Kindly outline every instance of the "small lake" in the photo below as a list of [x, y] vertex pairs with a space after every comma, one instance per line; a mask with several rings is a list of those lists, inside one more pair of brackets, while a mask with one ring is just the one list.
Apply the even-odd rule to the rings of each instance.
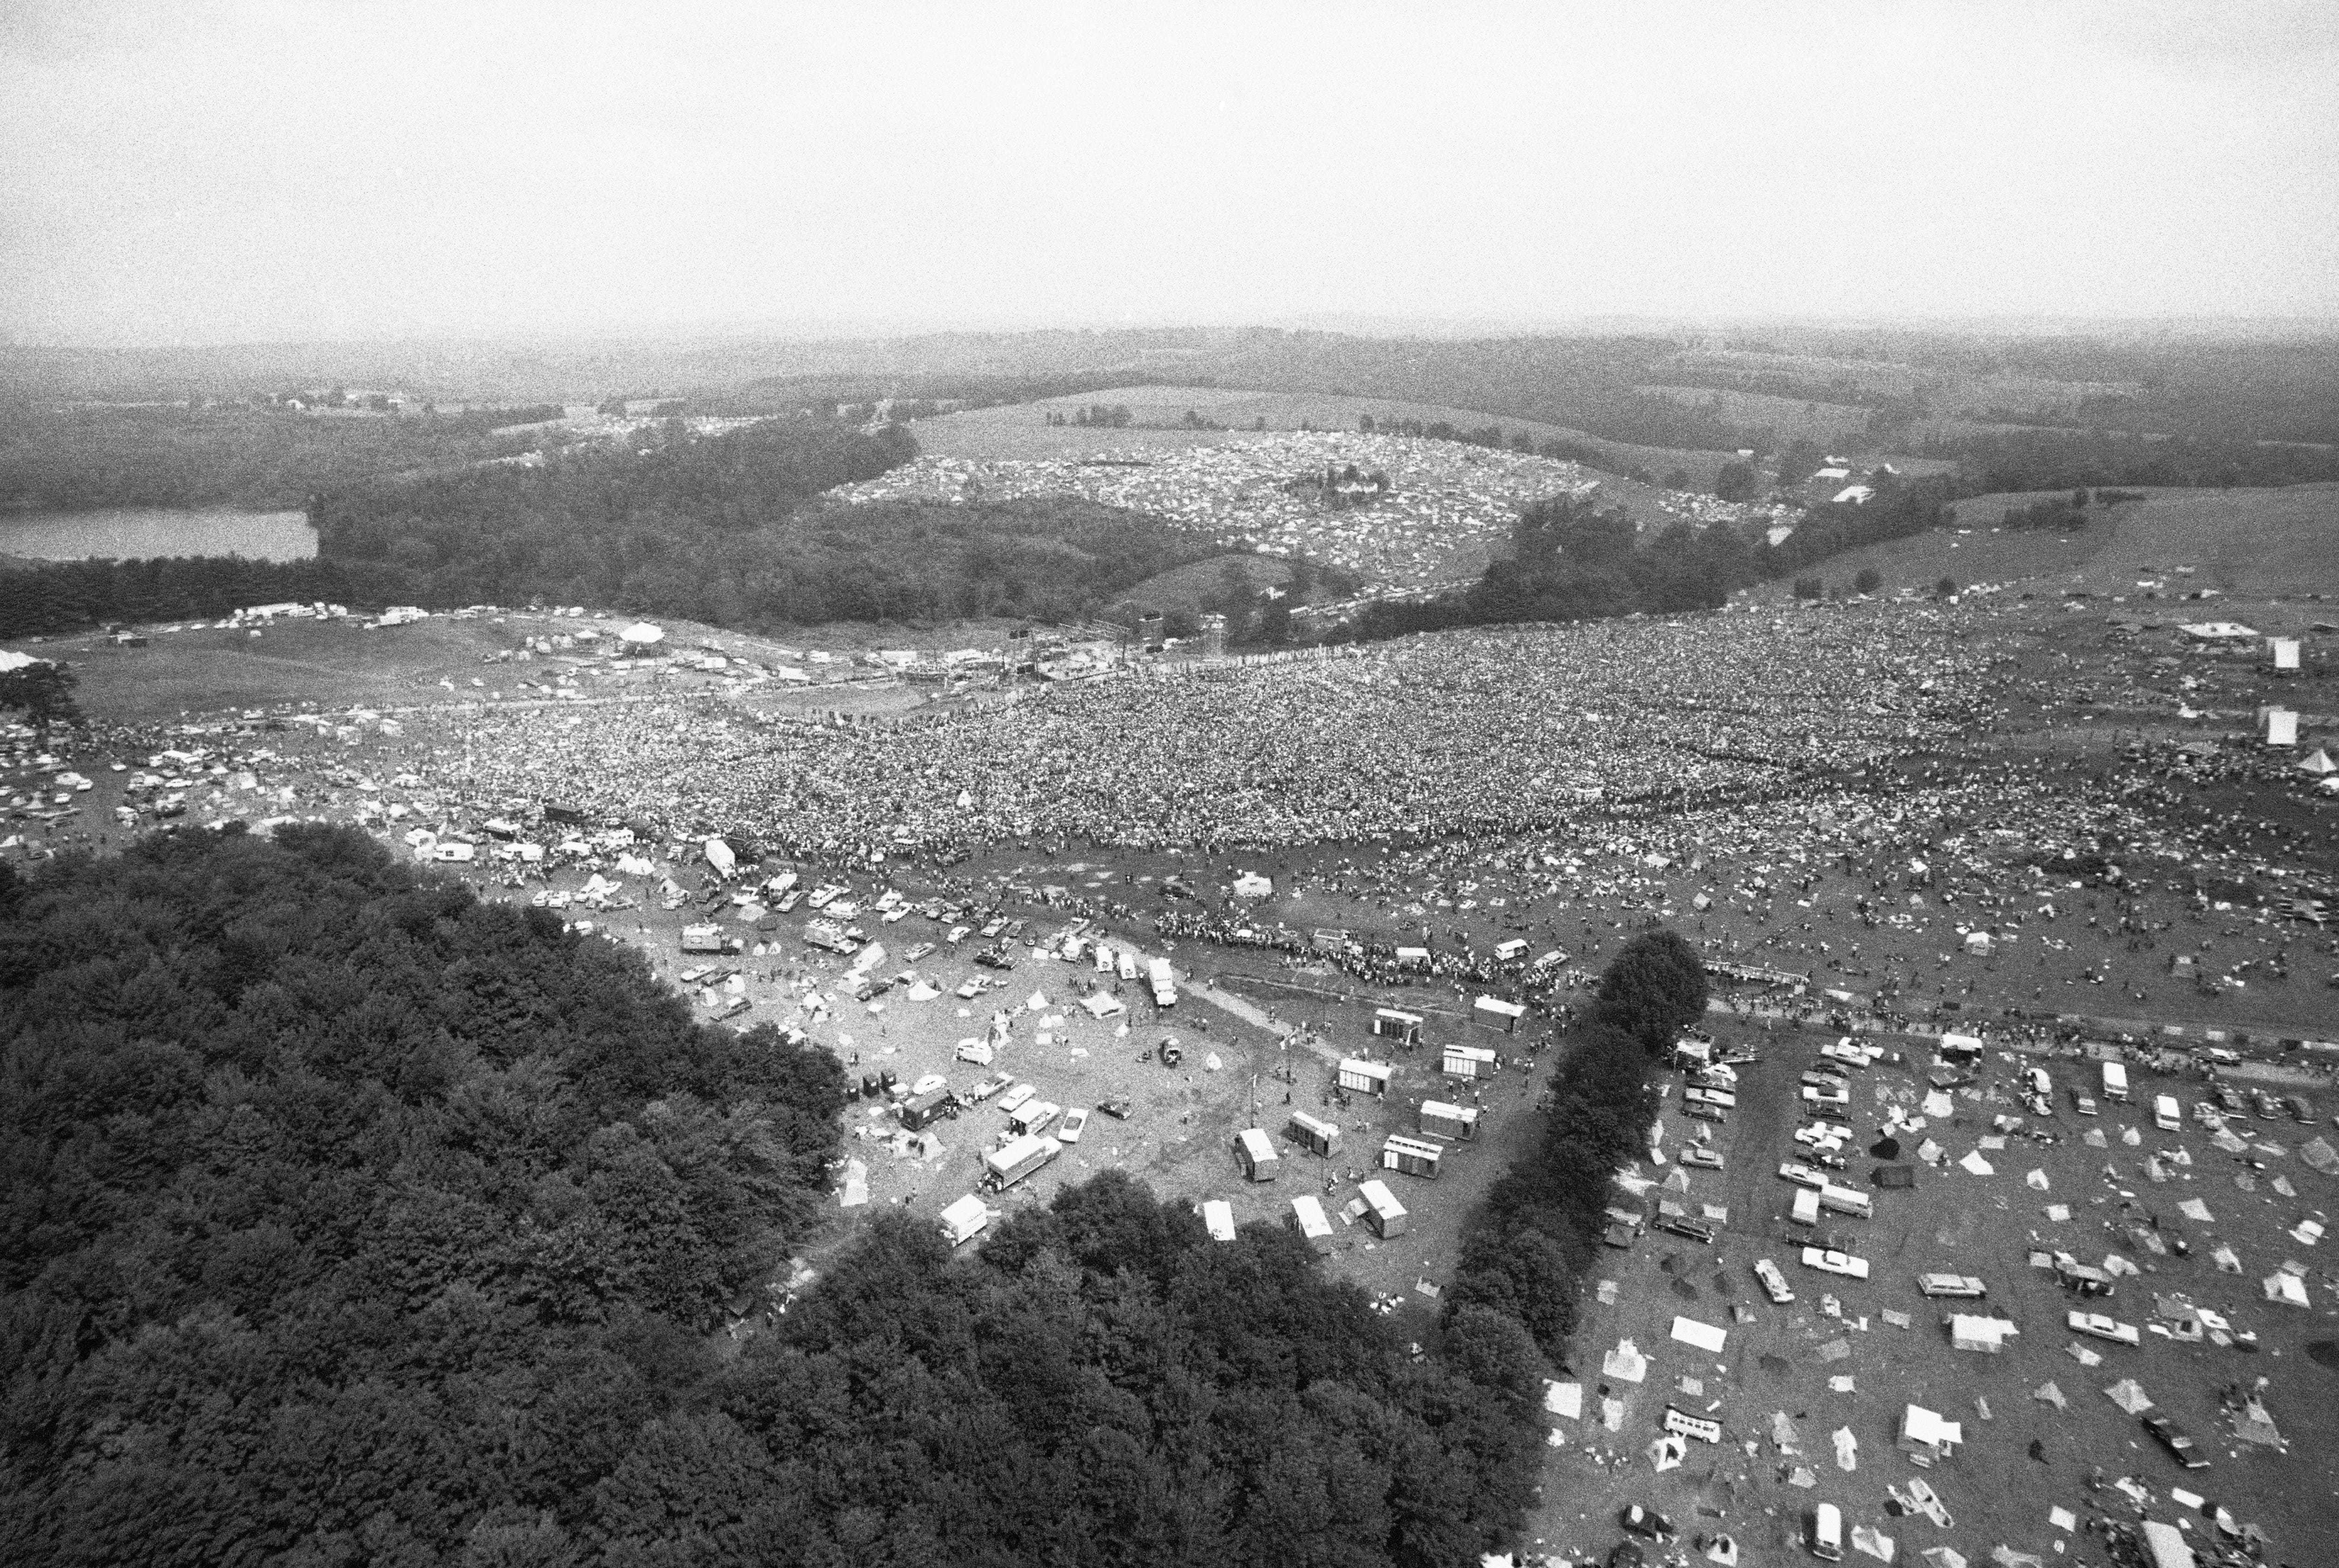
[[103, 557], [122, 559], [177, 556], [237, 556], [279, 561], [311, 558], [317, 554], [317, 541], [303, 512], [140, 508], [0, 516], [0, 554], [55, 561]]

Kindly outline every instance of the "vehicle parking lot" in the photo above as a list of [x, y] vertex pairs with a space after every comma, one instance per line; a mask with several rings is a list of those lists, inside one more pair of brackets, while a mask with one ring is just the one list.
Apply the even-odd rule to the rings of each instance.
[[[1964, 1080], [1936, 1090], [1929, 1041], [1849, 1077], [1846, 1169], [1815, 1173], [1872, 1196], [1873, 1219], [1822, 1211], [1813, 1226], [1789, 1218], [1800, 1185], [1779, 1173], [1815, 1151], [1795, 1141], [1800, 1081], [1832, 1036], [1722, 1022], [1719, 1045], [1760, 1053], [1737, 1068], [1736, 1107], [1722, 1125], [1683, 1117], [1683, 1074], [1674, 1074], [1663, 1122], [1664, 1161], [1640, 1164], [1645, 1194], [1614, 1193], [1617, 1207], [1657, 1218], [1663, 1202], [1717, 1232], [1708, 1246], [1650, 1227], [1608, 1260], [1574, 1344], [1582, 1415], [1547, 1416], [1558, 1437], [1535, 1550], [1597, 1561], [1620, 1536], [1619, 1510], [1640, 1503], [1680, 1524], [1676, 1553], [1726, 1532], [1750, 1563], [1801, 1558], [1819, 1504], [1841, 1510], [1847, 1559], [1909, 1561], [1937, 1546], [1981, 1563], [2000, 1545], [2046, 1563], [2113, 1563], [2102, 1522], [2181, 1521], [2204, 1561], [2252, 1528], [2265, 1533], [2264, 1562], [2339, 1562], [2334, 1282], [2317, 1245], [2339, 1178], [2303, 1157], [2335, 1108], [2316, 1104], [2317, 1125], [2260, 1119], [2255, 1103], [2218, 1143], [2191, 1106], [2217, 1100], [2212, 1085], [2131, 1070], [2133, 1099], [2077, 1116], [2073, 1091], [2098, 1096], [2100, 1066], [2082, 1057], [1985, 1052]], [[1902, 1439], [1910, 1405], [1959, 1426], [1962, 1441], [1922, 1466]], [[1676, 1437], [1672, 1454], [1652, 1454], [1668, 1409], [1718, 1425], [1719, 1443]], [[2082, 1295], [2058, 1282], [2055, 1256], [2113, 1275], [2110, 1296]], [[1805, 1267], [1809, 1247], [1833, 1248], [1868, 1264], [1866, 1280]], [[2165, 1417], [2208, 1468], [2186, 1469], [2147, 1425]], [[2305, 1307], [2270, 1301], [2265, 1279], [2295, 1266]], [[2155, 1127], [2153, 1100], [2167, 1093], [2186, 1108], [2179, 1129]], [[2051, 1079], [2050, 1117], [2025, 1106], [2036, 1069]], [[2109, 1337], [2071, 1331], [2072, 1313], [2100, 1315], [2120, 1329]], [[1913, 1167], [1912, 1188], [1880, 1189], [1873, 1174], [1885, 1166]], [[1756, 1267], [1768, 1258], [1794, 1299], [1774, 1302]], [[1705, 1132], [1721, 1170], [1678, 1157]], [[1894, 1158], [1870, 1152], [1893, 1118]], [[2211, 1511], [2224, 1505], [2234, 1534], [2221, 1536]]]

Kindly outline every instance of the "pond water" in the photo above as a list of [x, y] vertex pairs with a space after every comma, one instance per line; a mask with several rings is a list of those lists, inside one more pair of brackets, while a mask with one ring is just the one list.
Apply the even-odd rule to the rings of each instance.
[[122, 559], [173, 556], [239, 556], [280, 561], [311, 558], [317, 555], [317, 541], [303, 512], [141, 508], [0, 516], [0, 555], [56, 560], [109, 557]]

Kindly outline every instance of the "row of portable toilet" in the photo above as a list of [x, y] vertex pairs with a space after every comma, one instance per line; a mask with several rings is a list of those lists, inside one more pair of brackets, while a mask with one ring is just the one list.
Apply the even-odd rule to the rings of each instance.
[[[1442, 1049], [1440, 1069], [1446, 1076], [1474, 1080], [1492, 1078], [1499, 1069], [1500, 1058], [1490, 1049], [1450, 1043]], [[1344, 1090], [1377, 1096], [1387, 1095], [1394, 1071], [1390, 1064], [1349, 1057], [1339, 1061], [1337, 1077], [1339, 1087]]]
[[[1479, 1109], [1424, 1100], [1417, 1111], [1420, 1138], [1392, 1134], [1382, 1148], [1382, 1167], [1433, 1178], [1437, 1175], [1444, 1143], [1475, 1140], [1481, 1115]], [[1276, 1179], [1280, 1173], [1281, 1156], [1273, 1140], [1262, 1129], [1244, 1129], [1235, 1139], [1236, 1158], [1246, 1178], [1254, 1182]], [[1284, 1136], [1314, 1155], [1328, 1159], [1339, 1149], [1342, 1135], [1337, 1124], [1303, 1111], [1292, 1112]]]

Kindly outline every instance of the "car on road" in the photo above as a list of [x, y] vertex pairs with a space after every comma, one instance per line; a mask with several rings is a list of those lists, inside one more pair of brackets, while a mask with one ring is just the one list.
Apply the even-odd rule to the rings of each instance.
[[2181, 1466], [2188, 1470], [2208, 1468], [2211, 1463], [2201, 1452], [2196, 1441], [2181, 1425], [2164, 1415], [2155, 1414], [2144, 1417], [2142, 1423], [2145, 1428]]
[[1714, 1234], [1712, 1228], [1702, 1222], [1685, 1218], [1668, 1216], [1658, 1219], [1655, 1228], [1707, 1245], [1712, 1244]]
[[1722, 1156], [1702, 1146], [1692, 1145], [1683, 1149], [1677, 1158], [1682, 1164], [1707, 1169], [1722, 1169], [1725, 1163]]
[[1061, 1143], [1069, 1145], [1079, 1142], [1091, 1114], [1087, 1109], [1072, 1109], [1065, 1111], [1061, 1124], [1053, 1134]]
[[2067, 1314], [2067, 1326], [2073, 1332], [2132, 1346], [2140, 1345], [2140, 1331], [2134, 1326], [2122, 1323], [2106, 1315], [2070, 1310]]
[[1675, 1525], [1667, 1516], [1640, 1504], [1631, 1504], [1620, 1511], [1620, 1525], [1628, 1532], [1653, 1541], [1672, 1540], [1678, 1533]]

